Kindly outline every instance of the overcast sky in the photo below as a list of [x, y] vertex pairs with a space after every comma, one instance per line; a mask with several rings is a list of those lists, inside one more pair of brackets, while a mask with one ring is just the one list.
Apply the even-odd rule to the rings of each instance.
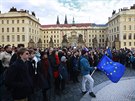
[[103, 24], [107, 23], [108, 19], [111, 15], [113, 10], [117, 10], [115, 11], [118, 12], [118, 9], [121, 8], [126, 7], [130, 8], [134, 3], [135, 5], [135, 0], [0, 0], [0, 9], [2, 13], [4, 13], [8, 12], [10, 8], [14, 6], [15, 8], [16, 6], [17, 10], [24, 9], [31, 11], [29, 12], [34, 11], [35, 13], [37, 18], [39, 18], [40, 22], [42, 25], [49, 24], [56, 24], [57, 14], [59, 17], [60, 23], [62, 24], [64, 23], [65, 15], [67, 15], [68, 23], [72, 23], [73, 18], [74, 16], [75, 22], [76, 23], [90, 23]]

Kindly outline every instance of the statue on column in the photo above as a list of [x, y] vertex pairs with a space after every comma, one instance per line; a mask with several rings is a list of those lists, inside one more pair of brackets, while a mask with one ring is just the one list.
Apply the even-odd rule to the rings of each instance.
[[98, 42], [96, 37], [94, 37], [93, 41], [92, 39], [93, 44], [93, 48], [97, 48], [98, 46]]
[[68, 44], [67, 35], [64, 35], [63, 38], [62, 43], [67, 42]]
[[65, 35], [63, 37], [62, 44], [63, 48], [65, 46], [69, 46], [68, 45], [67, 35]]
[[83, 39], [83, 35], [81, 34], [79, 34], [78, 41], [78, 43], [84, 43]]
[[53, 41], [52, 36], [50, 37], [49, 46], [52, 47], [53, 47]]

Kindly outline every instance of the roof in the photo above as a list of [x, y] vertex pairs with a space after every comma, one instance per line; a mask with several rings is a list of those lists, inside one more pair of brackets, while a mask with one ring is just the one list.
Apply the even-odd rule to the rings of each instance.
[[77, 24], [58, 24], [46, 25], [41, 25], [42, 28], [46, 28], [55, 27], [74, 27], [72, 26], [79, 27], [88, 27], [92, 24], [90, 23], [79, 23]]
[[108, 25], [106, 24], [97, 24], [93, 23], [92, 26], [95, 27], [106, 27]]

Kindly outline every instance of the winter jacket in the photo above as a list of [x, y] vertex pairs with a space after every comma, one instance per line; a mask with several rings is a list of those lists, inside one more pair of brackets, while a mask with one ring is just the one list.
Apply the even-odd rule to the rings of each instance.
[[27, 63], [20, 59], [17, 59], [7, 70], [5, 74], [5, 84], [7, 87], [11, 92], [13, 99], [22, 99], [28, 97], [33, 91], [33, 86], [32, 77], [30, 75], [28, 65]]
[[82, 75], [86, 75], [90, 73], [91, 70], [92, 72], [92, 67], [90, 67], [89, 61], [83, 56], [81, 56], [80, 59], [80, 63], [81, 73]]

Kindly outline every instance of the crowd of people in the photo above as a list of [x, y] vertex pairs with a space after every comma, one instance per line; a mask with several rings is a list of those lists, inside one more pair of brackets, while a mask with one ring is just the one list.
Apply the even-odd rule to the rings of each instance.
[[[109, 56], [110, 55], [106, 53], [106, 49], [95, 49], [83, 47], [83, 48], [72, 47], [64, 48], [47, 48], [41, 51], [40, 49], [36, 48], [24, 48], [23, 44], [18, 46], [19, 47], [11, 47], [11, 45], [6, 45], [4, 48], [0, 46], [0, 91], [1, 95], [0, 97], [1, 101], [36, 101], [42, 98], [39, 98], [38, 94], [39, 91], [42, 92], [43, 97], [43, 101], [48, 101], [49, 99], [47, 93], [48, 90], [54, 88], [54, 90], [55, 94], [59, 95], [63, 93], [67, 84], [70, 81], [74, 83], [78, 83], [79, 81], [78, 77], [81, 73], [82, 75], [82, 94], [84, 94], [88, 92], [89, 91], [89, 95], [92, 97], [96, 97], [96, 96], [93, 91], [94, 81], [90, 74], [94, 69], [98, 69], [96, 67], [98, 63], [104, 54], [108, 55]], [[135, 55], [130, 49], [124, 48], [126, 49], [122, 49], [118, 50], [112, 49], [112, 57], [109, 57], [114, 61], [119, 62], [126, 66], [127, 67], [135, 68]], [[86, 81], [90, 82], [89, 83], [89, 89], [88, 91], [86, 88]]]

